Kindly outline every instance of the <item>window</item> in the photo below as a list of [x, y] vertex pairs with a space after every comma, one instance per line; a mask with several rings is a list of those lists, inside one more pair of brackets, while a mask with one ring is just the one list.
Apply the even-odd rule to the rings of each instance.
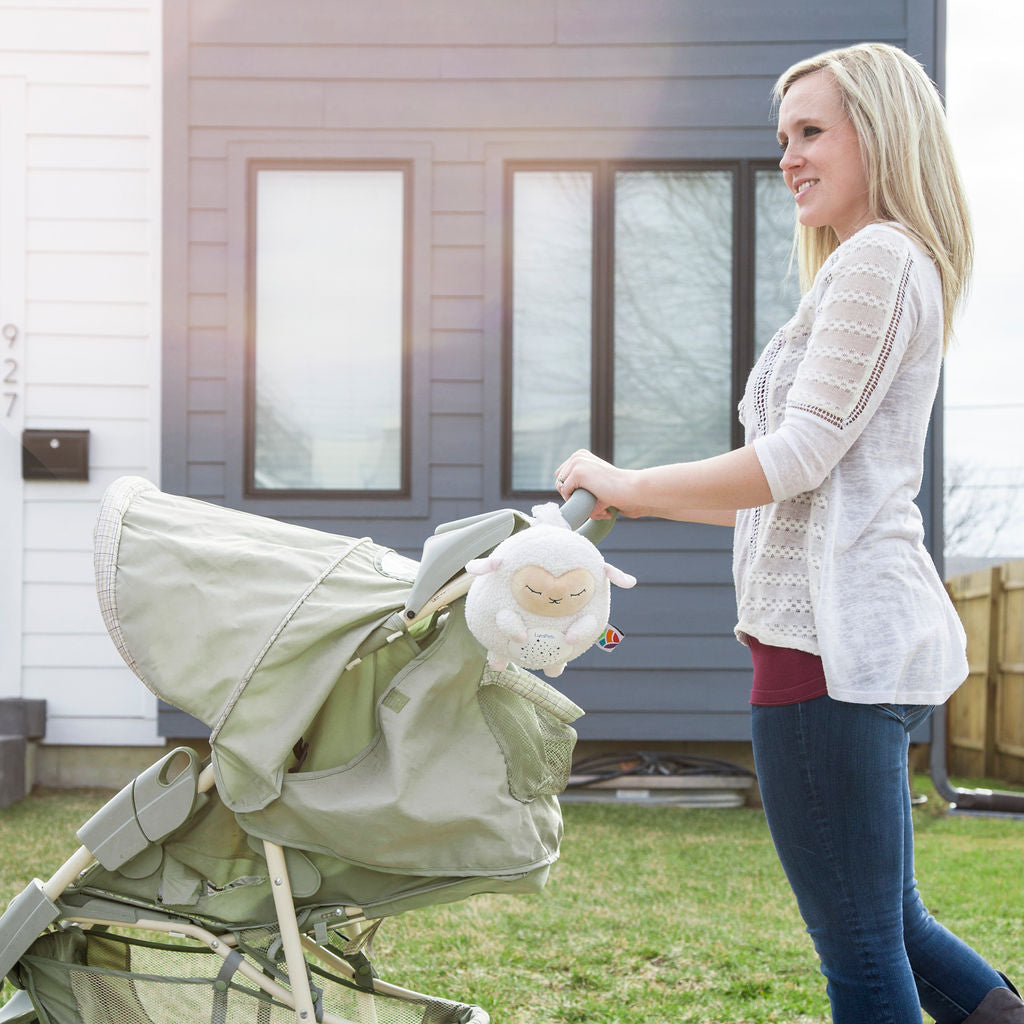
[[514, 489], [531, 489], [553, 479], [555, 468], [566, 452], [591, 443], [591, 387], [593, 300], [593, 174], [583, 171], [540, 171], [514, 175], [513, 183], [515, 212], [512, 301], [512, 473]]
[[401, 494], [407, 490], [407, 257], [408, 169], [403, 165], [254, 163], [250, 165], [251, 225], [249, 372], [247, 419], [247, 489], [250, 494]]
[[733, 174], [720, 170], [671, 170], [667, 171], [617, 171], [614, 176], [614, 257], [612, 356], [613, 382], [611, 459], [629, 468], [698, 458], [729, 447], [731, 427]]
[[620, 465], [632, 467], [708, 457], [740, 442], [734, 408], [754, 357], [796, 307], [795, 280], [784, 278], [793, 229], [793, 201], [776, 170], [738, 163], [651, 165], [599, 163], [568, 167], [508, 166], [510, 256], [507, 277], [505, 488], [512, 492], [548, 490], [557, 465], [571, 449], [589, 447]]
[[795, 222], [792, 197], [778, 170], [758, 169], [754, 173], [756, 212], [755, 243], [755, 357], [760, 354], [777, 331], [794, 314], [799, 297], [798, 269], [793, 248]]

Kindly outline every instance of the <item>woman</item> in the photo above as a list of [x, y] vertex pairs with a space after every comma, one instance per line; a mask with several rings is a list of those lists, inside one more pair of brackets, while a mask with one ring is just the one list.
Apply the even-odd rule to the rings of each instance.
[[733, 525], [739, 639], [750, 647], [753, 661], [752, 730], [760, 789], [773, 839], [828, 981], [833, 1020], [842, 1024], [919, 1024], [922, 1006], [940, 1024], [1024, 1021], [1024, 1004], [1004, 977], [929, 915], [916, 890], [907, 760], [909, 732], [967, 676], [963, 631], [924, 546], [921, 518], [914, 501], [922, 480], [925, 437], [952, 318], [970, 275], [973, 249], [967, 212], [938, 97], [921, 66], [895, 47], [869, 43], [823, 54], [789, 68], [776, 85], [783, 178], [795, 198], [803, 299], [794, 317], [776, 334], [752, 372], [740, 408], [746, 446], [704, 461], [624, 471], [580, 450], [561, 464], [555, 482], [563, 498], [581, 486], [597, 495], [596, 517], [615, 507], [623, 514]]

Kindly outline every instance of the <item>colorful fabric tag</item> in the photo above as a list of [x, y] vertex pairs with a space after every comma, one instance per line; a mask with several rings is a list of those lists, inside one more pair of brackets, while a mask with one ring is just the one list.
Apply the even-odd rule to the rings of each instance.
[[621, 631], [609, 623], [605, 631], [597, 641], [597, 646], [606, 653], [613, 651], [625, 637]]

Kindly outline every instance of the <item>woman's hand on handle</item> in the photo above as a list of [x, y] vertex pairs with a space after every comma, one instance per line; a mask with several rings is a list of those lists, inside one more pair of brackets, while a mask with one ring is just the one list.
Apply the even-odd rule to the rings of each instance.
[[590, 518], [597, 519], [609, 519], [613, 510], [628, 517], [644, 514], [637, 510], [631, 498], [629, 478], [632, 471], [623, 470], [599, 458], [589, 451], [581, 449], [572, 454], [557, 470], [555, 484], [558, 492], [566, 501], [576, 489], [583, 488], [595, 495], [596, 503]]

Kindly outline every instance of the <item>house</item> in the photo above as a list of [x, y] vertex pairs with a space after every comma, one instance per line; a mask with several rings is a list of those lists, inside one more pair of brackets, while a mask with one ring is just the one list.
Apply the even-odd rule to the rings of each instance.
[[[161, 740], [156, 729], [155, 699], [129, 675], [101, 625], [92, 581], [91, 530], [104, 485], [127, 471], [160, 480], [160, 325], [162, 61], [160, 7], [154, 0], [39, 2], [0, 6], [0, 332], [3, 349], [0, 521], [3, 549], [0, 582], [0, 698], [46, 702], [45, 746], [36, 752], [35, 776], [54, 784], [120, 784]], [[40, 430], [44, 449], [79, 476], [84, 454], [89, 478], [23, 479], [22, 430]], [[93, 755], [99, 747], [108, 749], [112, 776], [97, 775], [101, 761]], [[115, 769], [118, 757], [127, 759], [126, 771]], [[88, 431], [87, 456], [83, 448], [81, 431]]]
[[[45, 781], [85, 779], [98, 748], [146, 763], [166, 739], [201, 735], [194, 722], [159, 704], [125, 669], [105, 635], [92, 594], [89, 532], [100, 493], [116, 475], [139, 474], [172, 491], [333, 532], [372, 538], [414, 558], [437, 525], [486, 510], [552, 501], [553, 470], [565, 453], [585, 445], [626, 464], [704, 457], [739, 442], [734, 409], [753, 358], [794, 306], [795, 284], [787, 275], [792, 203], [780, 182], [769, 92], [778, 73], [801, 56], [868, 38], [901, 44], [943, 82], [944, 0], [865, 0], [861, 5], [691, 0], [520, 0], [513, 2], [361, 0], [121, 0], [0, 11], [2, 232], [7, 363], [3, 511], [6, 563], [21, 566], [3, 582], [0, 696], [46, 699], [49, 720], [38, 766]], [[621, 521], [603, 545], [609, 560], [640, 579], [637, 589], [616, 596], [612, 619], [628, 638], [611, 655], [590, 651], [558, 683], [588, 714], [578, 724], [581, 741], [637, 746], [748, 742], [749, 659], [734, 638], [729, 532], [712, 526]], [[20, 431], [89, 430], [88, 480], [21, 480]], [[931, 539], [939, 534], [941, 424], [937, 422], [921, 501]]]

